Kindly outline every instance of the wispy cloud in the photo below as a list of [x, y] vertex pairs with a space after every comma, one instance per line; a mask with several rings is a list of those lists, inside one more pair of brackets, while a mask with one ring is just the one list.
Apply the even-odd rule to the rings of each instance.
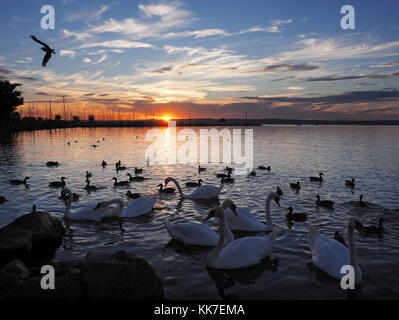
[[102, 16], [103, 13], [107, 11], [110, 7], [109, 5], [103, 5], [97, 10], [92, 10], [80, 11], [72, 13], [67, 14], [65, 21], [69, 22], [76, 21], [87, 21], [85, 22], [99, 20]]

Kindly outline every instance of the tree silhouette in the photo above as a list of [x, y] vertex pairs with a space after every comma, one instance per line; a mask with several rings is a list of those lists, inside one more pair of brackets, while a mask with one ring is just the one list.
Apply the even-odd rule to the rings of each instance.
[[7, 80], [0, 80], [0, 123], [10, 122], [11, 115], [15, 110], [17, 106], [22, 105], [24, 100], [21, 96], [21, 92], [14, 89], [22, 85], [18, 83], [11, 83]]

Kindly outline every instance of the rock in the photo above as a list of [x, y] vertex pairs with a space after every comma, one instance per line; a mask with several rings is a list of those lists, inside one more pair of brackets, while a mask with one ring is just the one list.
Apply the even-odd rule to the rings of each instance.
[[14, 275], [7, 273], [1, 270], [0, 271], [0, 297], [6, 293], [9, 292], [15, 288], [21, 283], [19, 279]]
[[33, 278], [25, 281], [15, 288], [10, 291], [6, 294], [0, 297], [0, 299], [11, 300], [71, 300], [82, 299], [84, 294], [82, 285], [79, 276], [73, 275], [69, 275], [65, 276], [59, 277], [55, 279], [55, 290], [48, 289], [46, 290], [42, 289], [40, 284], [41, 278]]
[[21, 216], [8, 225], [0, 229], [0, 265], [3, 265], [16, 258], [24, 261], [38, 257], [49, 256], [54, 255], [56, 249], [60, 244], [64, 235], [65, 231], [61, 221], [47, 213], [43, 212], [35, 212]]
[[14, 275], [15, 276], [19, 279], [27, 279], [30, 277], [30, 273], [28, 269], [26, 267], [20, 260], [16, 259], [9, 263], [3, 268], [3, 272]]
[[149, 263], [145, 260], [125, 251], [120, 251], [116, 253], [89, 253], [82, 263], [82, 279], [88, 299], [103, 300], [140, 300], [163, 299], [163, 290], [162, 283]]

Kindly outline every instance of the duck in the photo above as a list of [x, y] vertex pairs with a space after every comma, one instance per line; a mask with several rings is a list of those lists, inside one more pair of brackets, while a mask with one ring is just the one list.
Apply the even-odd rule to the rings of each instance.
[[93, 185], [91, 185], [91, 182], [88, 178], [86, 181], [86, 187], [85, 185], [84, 189], [90, 192], [91, 191], [96, 191], [103, 188], [104, 187], [97, 187]]
[[107, 163], [104, 159], [101, 164], [101, 165], [103, 168], [107, 166]]
[[[73, 193], [72, 201], [75, 202], [79, 200], [79, 194], [75, 193]], [[60, 200], [64, 200], [64, 201], [68, 199], [69, 199], [69, 195], [67, 194], [62, 195], [61, 193], [61, 196], [59, 198]]]
[[219, 195], [223, 188], [224, 184], [223, 184], [219, 187], [211, 185], [201, 185], [190, 194], [189, 195], [185, 195], [182, 190], [177, 180], [171, 177], [169, 177], [165, 179], [165, 186], [170, 182], [174, 183], [178, 189], [180, 195], [182, 199], [201, 200], [205, 200], [216, 199], [220, 196]]
[[138, 193], [132, 193], [129, 189], [126, 194], [127, 197], [131, 199], [136, 199], [140, 197], [140, 194]]
[[[234, 206], [234, 204], [225, 205], [225, 215], [228, 223], [230, 227], [233, 231], [258, 232], [269, 232], [273, 230], [273, 225], [270, 208], [270, 204], [272, 200], [280, 207], [280, 198], [273, 192], [271, 192], [267, 195], [265, 203], [266, 224], [263, 223], [256, 218], [248, 209]], [[237, 214], [234, 214], [232, 207], [234, 207]]]
[[26, 185], [27, 184], [27, 180], [31, 178], [28, 176], [27, 176], [23, 179], [25, 180], [9, 180], [12, 185], [17, 185], [22, 184]]
[[289, 220], [291, 220], [297, 222], [302, 222], [307, 220], [307, 214], [305, 213], [293, 213], [293, 208], [291, 207], [289, 207], [287, 208], [288, 212], [286, 215], [286, 219]]
[[312, 181], [322, 182], [323, 181], [323, 177], [324, 175], [321, 171], [319, 174], [319, 177], [309, 177], [309, 180]]
[[362, 236], [376, 235], [380, 235], [384, 234], [383, 222], [383, 218], [381, 217], [379, 220], [378, 227], [376, 226], [364, 226], [360, 221], [356, 221], [355, 227]]
[[358, 264], [358, 260], [355, 245], [354, 231], [356, 218], [350, 217], [347, 224], [348, 242], [348, 248], [335, 239], [331, 239], [320, 234], [314, 226], [310, 225], [309, 230], [309, 245], [311, 250], [312, 260], [313, 264], [319, 269], [323, 271], [333, 278], [341, 280], [343, 276], [341, 269], [343, 266], [350, 265], [354, 268], [355, 274], [355, 284], [360, 284], [362, 280], [362, 273]]
[[157, 198], [156, 195], [145, 195], [136, 199], [129, 203], [129, 204], [123, 211], [121, 215], [122, 218], [133, 218], [141, 216], [150, 213], [152, 210]]
[[59, 162], [55, 161], [49, 161], [45, 164], [50, 167], [54, 166], [58, 166], [61, 164]]
[[208, 268], [229, 270], [245, 268], [259, 264], [262, 260], [270, 254], [274, 243], [277, 231], [276, 227], [267, 237], [254, 236], [244, 237], [235, 240], [225, 245], [226, 230], [227, 226], [226, 218], [224, 209], [220, 206], [209, 211], [208, 216], [203, 220], [205, 221], [214, 217], [219, 219], [220, 231], [218, 243], [208, 256], [206, 260], [206, 264]]
[[223, 177], [221, 181], [222, 185], [224, 183], [234, 183], [234, 178], [232, 178], [230, 172], [227, 177]]
[[125, 170], [127, 169], [126, 167], [121, 165], [121, 161], [120, 160], [114, 165], [116, 166], [116, 170], [119, 171]]
[[277, 185], [276, 194], [280, 197], [282, 194], [283, 196], [283, 192], [282, 189], [278, 186]]
[[90, 145], [94, 148], [95, 148], [99, 147], [95, 144]]
[[198, 166], [198, 171], [201, 172], [206, 170], [206, 168], [202, 167], [199, 165]]
[[[175, 223], [171, 223], [167, 218], [164, 223], [167, 230], [172, 239], [180, 241], [186, 245], [201, 246], [215, 246], [217, 243], [219, 238], [219, 234], [212, 229], [206, 225], [202, 223], [187, 222]], [[226, 230], [226, 237], [225, 244], [231, 243], [234, 239], [234, 236], [231, 231], [227, 225]], [[231, 209], [235, 212], [235, 205], [232, 201], [225, 202], [221, 205], [224, 209], [226, 206], [234, 205]]]
[[0, 204], [4, 204], [3, 203], [8, 201], [4, 196], [0, 196]]
[[295, 183], [290, 183], [290, 187], [293, 189], [300, 190], [301, 188], [300, 182], [298, 181]]
[[251, 176], [256, 176], [256, 172], [252, 170], [249, 174]]
[[134, 171], [136, 175], [143, 172], [143, 169], [140, 169], [136, 167], [135, 166]]
[[51, 182], [49, 184], [50, 187], [59, 188], [64, 188], [66, 184], [65, 181], [66, 178], [65, 177], [61, 177], [61, 181], [57, 181]]
[[161, 193], [175, 193], [175, 188], [165, 188], [164, 189], [163, 184], [159, 184], [158, 186], [159, 188], [158, 192]]
[[318, 206], [322, 206], [325, 207], [332, 208], [334, 204], [334, 202], [330, 200], [320, 200], [320, 195], [317, 195], [316, 198], [317, 198], [316, 203]]
[[112, 180], [114, 180], [114, 184], [112, 184], [116, 187], [121, 186], [128, 186], [130, 185], [130, 181], [120, 181], [119, 183], [116, 177], [113, 177]]
[[[119, 199], [115, 199], [107, 201], [104, 201], [86, 206], [81, 208], [74, 212], [71, 212], [71, 206], [73, 194], [71, 190], [67, 188], [64, 188], [61, 193], [62, 198], [63, 197], [67, 196], [65, 216], [66, 220], [67, 219], [78, 221], [94, 221], [99, 222], [106, 218], [119, 217], [121, 216], [124, 209], [124, 205], [123, 201]], [[117, 204], [117, 207], [111, 206], [113, 204]]]
[[84, 176], [86, 176], [86, 180], [88, 180], [91, 176], [92, 178], [92, 174], [90, 172], [86, 171], [86, 175]]
[[131, 181], [140, 182], [146, 180], [146, 178], [141, 176], [133, 176], [129, 173], [125, 174], [128, 176], [129, 176], [129, 180]]
[[361, 207], [367, 206], [367, 203], [365, 202], [363, 202], [363, 194], [361, 194], [359, 199], [359, 203], [358, 201], [357, 206], [363, 206]]
[[346, 246], [346, 244], [343, 236], [342, 233], [338, 232], [340, 231], [335, 231], [334, 234], [333, 240], [334, 239], [339, 242], [345, 246]]
[[354, 188], [355, 186], [355, 178], [350, 179], [352, 180], [345, 180], [345, 185], [349, 187]]
[[265, 170], [270, 171], [271, 169], [271, 167], [270, 166], [264, 167], [266, 166], [260, 166], [262, 165], [258, 166], [258, 169], [261, 170]]
[[198, 182], [187, 182], [185, 183], [186, 187], [197, 187], [202, 185], [200, 184], [204, 181], [201, 179], [199, 179]]

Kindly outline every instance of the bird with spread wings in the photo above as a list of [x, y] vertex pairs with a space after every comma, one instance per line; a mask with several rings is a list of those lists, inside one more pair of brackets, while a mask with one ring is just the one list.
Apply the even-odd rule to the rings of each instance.
[[56, 54], [54, 50], [55, 49], [52, 49], [45, 43], [39, 40], [33, 35], [29, 36], [36, 42], [37, 42], [43, 46], [41, 49], [42, 50], [46, 52], [46, 53], [43, 59], [42, 64], [43, 67], [46, 67], [47, 64], [50, 59], [52, 54]]

